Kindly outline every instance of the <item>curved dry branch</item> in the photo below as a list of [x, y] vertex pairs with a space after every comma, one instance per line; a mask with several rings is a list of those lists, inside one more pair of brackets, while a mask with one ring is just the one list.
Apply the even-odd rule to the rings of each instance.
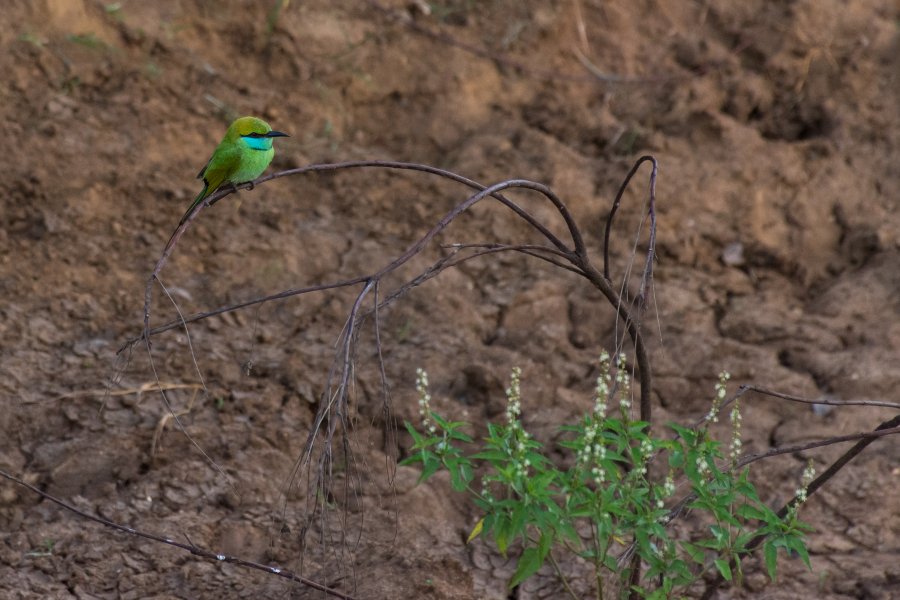
[[[283, 177], [310, 173], [334, 171], [355, 168], [378, 168], [415, 171], [438, 176], [464, 185], [472, 189], [483, 191], [488, 187], [451, 171], [423, 164], [382, 160], [365, 160], [334, 163], [315, 164], [274, 173], [256, 180], [253, 184], [258, 184]], [[569, 251], [568, 247], [539, 220], [500, 193], [502, 189], [488, 194], [516, 213], [560, 250]], [[558, 197], [550, 191], [546, 196], [554, 205], [564, 218], [577, 249], [581, 235], [569, 211]], [[232, 191], [228, 190], [226, 194], [209, 201], [213, 204]], [[238, 190], [252, 185], [250, 184], [237, 185]], [[547, 187], [540, 184], [534, 184], [544, 188], [549, 191]]]
[[243, 567], [257, 570], [293, 581], [331, 596], [345, 600], [354, 600], [354, 597], [282, 568], [270, 565], [266, 565], [232, 556], [214, 552], [197, 546], [192, 543], [186, 544], [161, 536], [116, 523], [107, 519], [85, 512], [61, 499], [46, 492], [1, 469], [0, 476], [18, 485], [80, 517], [127, 534], [174, 547], [209, 561], [219, 563], [230, 563]]
[[[416, 163], [374, 160], [312, 165], [271, 174], [253, 182], [218, 191], [202, 202], [174, 232], [148, 281], [145, 292], [144, 327], [140, 336], [128, 340], [119, 352], [143, 339], [149, 345], [150, 336], [184, 324], [252, 305], [314, 291], [355, 285], [371, 278], [378, 279], [407, 261], [463, 211], [487, 196], [491, 196], [509, 208], [541, 234], [598, 288], [616, 309], [634, 343], [641, 385], [641, 419], [651, 423], [651, 388], [650, 365], [639, 327], [639, 321], [624, 304], [608, 282], [608, 277], [602, 275], [591, 265], [581, 233], [566, 205], [545, 185], [525, 180], [509, 180], [487, 188], [481, 184], [450, 171]], [[300, 174], [366, 167], [418, 171], [443, 177], [481, 191], [456, 207], [418, 242], [400, 257], [376, 273], [335, 283], [283, 291], [269, 296], [195, 315], [187, 319], [171, 322], [154, 329], [149, 328], [153, 285], [181, 236], [203, 209], [239, 189], [249, 188], [273, 179]], [[539, 192], [553, 204], [565, 222], [574, 246], [574, 252], [544, 225], [529, 213], [500, 193], [509, 188], [526, 188]], [[634, 175], [639, 165], [646, 161], [652, 161], [655, 167], [651, 177], [651, 199], [655, 197], [656, 160], [651, 156], [643, 156], [633, 167], [618, 194], [608, 223], [608, 227], [624, 192], [624, 186]], [[651, 240], [655, 240], [655, 219], [651, 224]], [[608, 234], [605, 249], [608, 253]], [[654, 254], [652, 245], [649, 254]]]
[[[339, 163], [311, 165], [268, 175], [256, 181], [217, 191], [200, 204], [174, 232], [149, 278], [145, 292], [144, 325], [141, 335], [129, 340], [118, 352], [143, 340], [150, 352], [150, 339], [153, 335], [209, 317], [269, 301], [311, 292], [350, 286], [371, 280], [378, 282], [384, 275], [395, 270], [421, 251], [435, 235], [444, 229], [460, 214], [485, 197], [491, 196], [506, 206], [545, 237], [573, 267], [597, 287], [616, 310], [634, 344], [641, 387], [641, 420], [651, 423], [651, 389], [652, 383], [649, 359], [639, 326], [640, 321], [623, 302], [609, 283], [607, 258], [610, 226], [626, 186], [643, 162], [651, 161], [653, 165], [650, 181], [651, 243], [641, 289], [648, 287], [652, 273], [655, 239], [655, 184], [657, 169], [656, 158], [644, 155], [635, 163], [618, 192], [607, 222], [607, 233], [604, 243], [604, 275], [597, 271], [590, 262], [582, 235], [566, 205], [545, 185], [522, 179], [510, 180], [488, 187], [450, 171], [420, 164], [391, 161], [354, 161]], [[149, 327], [153, 285], [179, 239], [206, 206], [213, 204], [236, 190], [255, 186], [270, 180], [292, 175], [368, 167], [418, 171], [443, 177], [480, 191], [455, 207], [436, 225], [400, 256], [375, 273], [338, 282], [289, 290], [174, 321], [154, 329]], [[568, 247], [544, 225], [529, 213], [500, 193], [510, 188], [522, 188], [537, 191], [553, 204], [565, 222], [575, 250]]]
[[[152, 336], [202, 319], [266, 302], [314, 292], [362, 285], [338, 341], [338, 350], [330, 368], [321, 401], [301, 453], [291, 470], [284, 491], [285, 497], [301, 472], [316, 492], [325, 492], [335, 467], [334, 438], [340, 427], [343, 453], [348, 469], [355, 464], [349, 441], [349, 397], [354, 368], [353, 361], [361, 323], [370, 313], [362, 311], [363, 302], [373, 290], [376, 294], [372, 312], [391, 301], [447, 268], [472, 258], [502, 251], [515, 251], [544, 260], [555, 266], [583, 276], [601, 291], [616, 311], [634, 345], [641, 383], [641, 419], [650, 424], [651, 374], [649, 360], [640, 329], [640, 321], [630, 308], [624, 304], [606, 277], [591, 264], [583, 236], [564, 202], [547, 185], [523, 179], [513, 179], [486, 186], [451, 172], [426, 165], [388, 161], [353, 161], [341, 163], [313, 165], [272, 174], [256, 181], [216, 192], [197, 207], [171, 236], [147, 283], [145, 292], [144, 327], [140, 335], [128, 341], [119, 352], [143, 340], [150, 354]], [[454, 207], [422, 236], [402, 253], [374, 272], [336, 282], [291, 289], [173, 321], [154, 329], [150, 328], [150, 305], [152, 301], [152, 288], [177, 243], [202, 210], [234, 191], [286, 176], [363, 167], [419, 171], [455, 181], [478, 191]], [[515, 245], [501, 244], [461, 245], [460, 248], [478, 250], [467, 257], [459, 258], [454, 254], [439, 261], [430, 269], [402, 285], [379, 303], [377, 299], [378, 287], [384, 277], [395, 272], [420, 253], [459, 216], [477, 203], [489, 197], [499, 201], [546, 239], [552, 245], [526, 244]], [[571, 248], [535, 217], [501, 194], [508, 189], [527, 189], [538, 193], [551, 203], [564, 221], [572, 244]], [[650, 181], [651, 244], [647, 260], [652, 265], [655, 242], [655, 192], [656, 162], [653, 157], [643, 157], [638, 164], [651, 159], [654, 165]], [[305, 496], [311, 508], [304, 537], [317, 513], [325, 519], [327, 493], [313, 493]], [[653, 268], [645, 266], [642, 289], [649, 287]], [[348, 473], [344, 489], [345, 501], [351, 486]], [[380, 336], [376, 317], [376, 339], [380, 349]], [[382, 363], [383, 390], [387, 388]], [[638, 165], [628, 174], [631, 179]], [[623, 192], [619, 190], [616, 207]]]
[[[656, 181], [658, 173], [658, 161], [651, 155], [643, 155], [635, 162], [620, 186], [615, 197], [607, 218], [603, 246], [603, 270], [602, 274], [590, 265], [585, 270], [586, 277], [604, 294], [609, 302], [614, 306], [623, 322], [635, 346], [635, 356], [638, 364], [641, 387], [640, 410], [641, 420], [652, 424], [651, 387], [652, 383], [651, 368], [640, 325], [640, 314], [646, 306], [646, 302], [652, 282], [653, 264], [656, 252]], [[624, 306], [620, 296], [610, 285], [609, 260], [609, 248], [612, 224], [624, 194], [631, 180], [644, 162], [650, 162], [652, 166], [649, 183], [648, 213], [650, 217], [650, 229], [647, 255], [640, 285], [636, 310], [637, 314], [632, 313], [632, 310]]]
[[631, 180], [644, 162], [651, 162], [652, 168], [649, 187], [651, 201], [649, 209], [651, 216], [652, 214], [651, 233], [652, 238], [655, 242], [655, 186], [658, 169], [658, 164], [656, 159], [651, 155], [644, 155], [637, 160], [630, 170], [621, 184], [608, 214], [605, 228], [604, 239], [603, 262], [603, 276], [610, 281], [609, 260], [609, 248], [611, 233], [612, 223], [621, 203], [621, 200]]
[[816, 405], [845, 406], [869, 406], [890, 408], [900, 410], [900, 403], [895, 403], [877, 400], [834, 400], [825, 398], [819, 399], [810, 399], [782, 393], [759, 386], [751, 384], [746, 384], [740, 386], [737, 392], [725, 402], [721, 404], [720, 411], [745, 394], [750, 392], [754, 392], [763, 396], [767, 396], [782, 399], [792, 402]]
[[[453, 251], [449, 254], [439, 259], [429, 267], [415, 277], [401, 285], [389, 294], [379, 303], [360, 317], [365, 318], [377, 310], [388, 306], [411, 290], [436, 277], [445, 270], [459, 265], [473, 259], [502, 252], [516, 252], [545, 261], [558, 268], [584, 276], [583, 272], [572, 266], [562, 263], [540, 253], [544, 251], [552, 255], [557, 253], [553, 249], [546, 246], [534, 245], [477, 244], [454, 244], [446, 247]], [[464, 249], [478, 249], [478, 251], [457, 258], [458, 252]], [[376, 327], [376, 337], [378, 332]]]
[[587, 279], [606, 297], [608, 302], [613, 306], [624, 325], [634, 345], [635, 356], [638, 367], [638, 374], [641, 388], [640, 395], [640, 419], [652, 425], [652, 408], [651, 397], [652, 375], [649, 357], [640, 325], [640, 320], [634, 315], [629, 307], [625, 306], [620, 297], [612, 287], [609, 280], [589, 262], [585, 262], [579, 265]]
[[900, 427], [893, 427], [885, 429], [842, 435], [816, 441], [773, 448], [765, 452], [747, 455], [736, 462], [735, 469], [742, 467], [757, 461], [784, 454], [791, 454], [804, 451], [857, 440], [873, 440], [884, 436], [900, 434]]
[[638, 305], [642, 311], [646, 308], [649, 292], [652, 286], [653, 272], [653, 268], [656, 258], [656, 236], [657, 232], [656, 221], [656, 182], [658, 174], [658, 163], [654, 157], [650, 156], [646, 158], [652, 163], [651, 173], [649, 177], [648, 205], [647, 212], [650, 220], [648, 246], [644, 269], [641, 280], [638, 296]]
[[368, 274], [337, 282], [290, 289], [238, 303], [224, 306], [208, 311], [201, 312], [181, 319], [175, 319], [128, 339], [116, 352], [121, 353], [147, 338], [199, 321], [264, 303], [310, 293], [348, 287], [368, 281]]
[[[144, 325], [141, 336], [126, 343], [132, 345], [142, 340], [149, 342], [151, 332], [150, 323], [153, 285], [167, 262], [177, 243], [193, 222], [206, 207], [214, 204], [223, 198], [241, 189], [252, 189], [257, 185], [278, 178], [309, 173], [333, 171], [354, 168], [380, 168], [417, 171], [442, 177], [467, 186], [473, 189], [484, 190], [485, 186], [455, 173], [439, 168], [421, 164], [396, 161], [366, 160], [337, 163], [315, 164], [279, 172], [261, 178], [255, 181], [231, 186], [216, 191], [199, 204], [176, 229], [171, 236], [147, 281], [144, 302]], [[554, 234], [537, 219], [513, 202], [498, 192], [489, 194], [512, 210], [560, 250], [568, 252], [568, 247]], [[544, 186], [546, 190], [545, 196], [553, 203], [564, 219], [571, 235], [576, 252], [581, 256], [585, 256], [585, 246], [579, 230], [567, 208], [553, 192]]]

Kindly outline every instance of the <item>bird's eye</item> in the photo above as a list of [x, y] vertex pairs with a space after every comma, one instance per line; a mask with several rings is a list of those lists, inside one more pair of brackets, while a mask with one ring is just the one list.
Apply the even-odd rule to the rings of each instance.
[[258, 138], [265, 137], [265, 134], [261, 133], [253, 132], [250, 133], [243, 136], [242, 137]]

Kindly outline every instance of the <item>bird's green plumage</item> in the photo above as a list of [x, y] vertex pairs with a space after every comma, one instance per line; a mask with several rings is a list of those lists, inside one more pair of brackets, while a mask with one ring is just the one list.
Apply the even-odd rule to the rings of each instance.
[[273, 138], [288, 135], [281, 132], [273, 131], [267, 123], [259, 118], [247, 116], [235, 120], [229, 127], [224, 137], [213, 153], [210, 159], [197, 176], [205, 182], [203, 188], [181, 219], [181, 225], [202, 201], [223, 185], [232, 184], [236, 185], [254, 180], [264, 172], [274, 157]]

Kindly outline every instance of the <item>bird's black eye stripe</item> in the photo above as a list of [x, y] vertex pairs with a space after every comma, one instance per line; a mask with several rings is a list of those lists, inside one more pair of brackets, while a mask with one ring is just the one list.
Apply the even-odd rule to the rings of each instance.
[[259, 138], [266, 137], [266, 134], [262, 133], [252, 132], [241, 137]]

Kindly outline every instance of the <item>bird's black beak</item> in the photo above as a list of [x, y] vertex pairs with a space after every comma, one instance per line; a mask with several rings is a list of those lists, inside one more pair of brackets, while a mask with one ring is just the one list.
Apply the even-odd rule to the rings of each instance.
[[271, 131], [267, 133], [266, 132], [265, 137], [273, 138], [276, 137], [290, 137], [289, 134], [278, 131]]

